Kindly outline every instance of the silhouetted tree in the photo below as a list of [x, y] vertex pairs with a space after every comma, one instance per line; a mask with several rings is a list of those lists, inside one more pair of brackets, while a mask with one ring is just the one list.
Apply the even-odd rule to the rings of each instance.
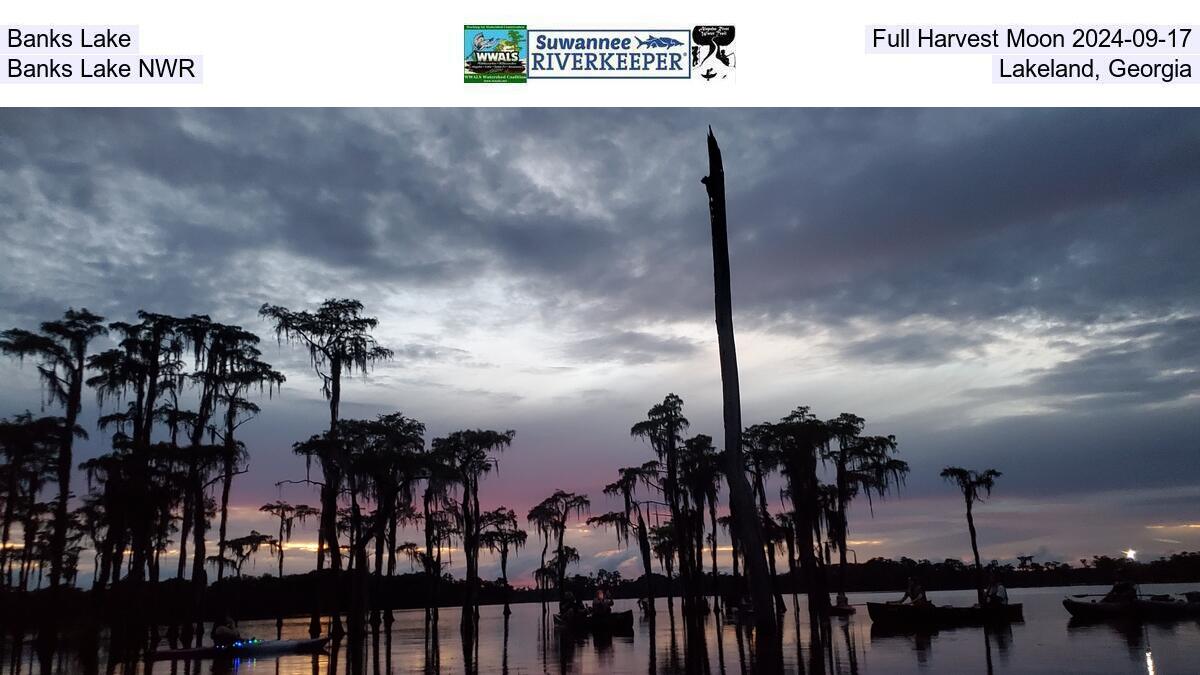
[[796, 534], [796, 548], [808, 592], [810, 613], [826, 613], [829, 601], [825, 576], [819, 566], [816, 550], [822, 516], [820, 503], [821, 487], [817, 475], [818, 455], [830, 438], [830, 431], [826, 424], [812, 415], [807, 407], [801, 406], [775, 424], [758, 426], [769, 446], [773, 448], [787, 484], [786, 492], [793, 505], [792, 519]]
[[[260, 338], [236, 326], [228, 326], [223, 329], [221, 357], [225, 362], [221, 365], [217, 385], [216, 402], [225, 406], [222, 426], [213, 432], [221, 442], [221, 486], [218, 555], [224, 558], [229, 499], [233, 480], [246, 456], [244, 445], [235, 438], [235, 432], [243, 424], [257, 415], [261, 409], [243, 396], [251, 388], [265, 389], [270, 394], [283, 384], [285, 377], [260, 359], [261, 353], [257, 346]], [[223, 575], [218, 569], [218, 580]]]
[[101, 428], [116, 427], [118, 431], [113, 435], [114, 461], [123, 464], [121, 481], [144, 489], [129, 489], [118, 503], [107, 504], [107, 509], [120, 508], [127, 514], [122, 518], [129, 536], [130, 562], [129, 580], [135, 584], [144, 581], [152, 565], [154, 550], [155, 517], [159, 512], [154, 501], [154, 493], [144, 488], [155, 483], [154, 472], [161, 468], [156, 452], [151, 440], [160, 398], [168, 388], [164, 383], [182, 378], [182, 354], [186, 343], [178, 332], [180, 320], [168, 315], [138, 311], [138, 323], [113, 322], [107, 327], [119, 337], [118, 347], [88, 357], [88, 368], [99, 373], [87, 380], [87, 384], [95, 388], [101, 405], [109, 398], [118, 403], [127, 402], [126, 408], [99, 418]]
[[50, 588], [57, 588], [61, 582], [69, 522], [70, 477], [73, 466], [73, 444], [78, 417], [81, 410], [88, 348], [92, 340], [108, 332], [102, 323], [103, 318], [84, 309], [77, 310], [67, 309], [60, 320], [43, 322], [37, 332], [14, 328], [0, 333], [0, 351], [16, 357], [36, 359], [38, 371], [48, 400], [64, 407], [63, 425], [58, 434], [59, 441], [55, 469], [58, 492], [54, 504], [53, 527], [48, 553], [50, 558]]
[[[192, 315], [177, 322], [176, 333], [191, 356], [193, 371], [186, 377], [195, 389], [196, 410], [174, 413], [181, 425], [188, 429], [188, 446], [186, 452], [186, 487], [180, 527], [180, 556], [177, 575], [182, 577], [187, 561], [185, 541], [192, 536], [191, 577], [193, 609], [197, 634], [203, 635], [202, 617], [204, 589], [207, 585], [207, 534], [210, 528], [210, 520], [215, 514], [214, 504], [208, 496], [211, 472], [221, 467], [221, 483], [232, 472], [225, 470], [230, 460], [236, 460], [236, 451], [214, 442], [219, 399], [230, 375], [229, 370], [244, 331], [240, 327], [221, 324], [213, 321], [206, 315]], [[185, 626], [184, 639], [188, 644], [191, 624]]]
[[557, 489], [553, 494], [531, 508], [526, 519], [534, 526], [540, 537], [545, 543], [543, 550], [543, 568], [547, 567], [544, 556], [547, 547], [553, 539], [556, 553], [549, 564], [554, 573], [554, 581], [561, 598], [564, 587], [566, 566], [569, 556], [564, 555], [564, 542], [566, 527], [571, 517], [586, 514], [591, 506], [587, 496]]
[[218, 566], [232, 566], [237, 577], [241, 578], [243, 565], [264, 545], [274, 549], [279, 543], [268, 535], [252, 530], [250, 534], [228, 540], [226, 545], [233, 558], [216, 557], [211, 560]]
[[[0, 477], [2, 484], [3, 517], [0, 521], [0, 571], [3, 575], [0, 585], [7, 586], [12, 583], [13, 564], [19, 550], [20, 564], [17, 569], [18, 587], [24, 589], [28, 578], [27, 571], [43, 518], [48, 512], [46, 505], [39, 501], [39, 496], [46, 482], [55, 475], [57, 455], [60, 451], [65, 419], [58, 417], [35, 418], [27, 412], [0, 422], [0, 456], [4, 461], [0, 466]], [[23, 542], [19, 548], [11, 546], [13, 524], [21, 525]]]
[[588, 525], [603, 527], [613, 527], [616, 532], [619, 545], [627, 545], [631, 527], [637, 540], [643, 566], [643, 597], [646, 601], [646, 614], [654, 614], [652, 579], [652, 552], [647, 524], [643, 512], [643, 505], [649, 505], [649, 501], [640, 501], [636, 499], [636, 491], [639, 485], [653, 489], [658, 487], [659, 464], [655, 461], [649, 461], [639, 466], [618, 468], [619, 479], [603, 488], [606, 495], [622, 497], [623, 510], [602, 514], [588, 519]]
[[[353, 579], [359, 596], [367, 602], [376, 594], [365, 591], [369, 572], [368, 547], [374, 541], [374, 582], [377, 590], [382, 577], [383, 554], [394, 534], [401, 512], [407, 513], [412, 510], [412, 487], [420, 475], [424, 445], [425, 425], [398, 412], [364, 421], [344, 420], [338, 423], [342, 430], [341, 441], [347, 448], [345, 476], [350, 500], [348, 523], [351, 536], [351, 567], [355, 572]], [[374, 502], [375, 509], [369, 518], [363, 512], [364, 501]], [[372, 623], [379, 621], [378, 608], [371, 602], [370, 610]]]
[[710, 127], [707, 139], [709, 172], [702, 180], [708, 195], [714, 268], [715, 314], [717, 327], [723, 392], [723, 414], [725, 437], [725, 474], [730, 493], [730, 509], [737, 538], [741, 541], [747, 579], [755, 610], [755, 626], [762, 646], [774, 652], [779, 633], [772, 605], [772, 594], [761, 523], [755, 515], [752, 494], [746, 477], [741, 443], [742, 427], [738, 373], [733, 320], [724, 173], [721, 152]]
[[430, 450], [422, 453], [419, 459], [420, 472], [425, 485], [422, 495], [422, 519], [426, 550], [420, 556], [428, 581], [426, 600], [426, 621], [436, 619], [438, 614], [438, 594], [441, 578], [443, 546], [447, 546], [458, 533], [454, 512], [458, 509], [448, 493], [456, 476], [441, 455]]
[[434, 439], [432, 446], [435, 454], [443, 458], [454, 474], [456, 482], [461, 489], [461, 529], [466, 569], [465, 574], [467, 589], [464, 597], [462, 622], [464, 627], [472, 624], [477, 619], [478, 591], [478, 559], [482, 526], [479, 499], [479, 480], [495, 468], [498, 460], [493, 453], [501, 452], [510, 445], [515, 435], [514, 431], [499, 432], [491, 430], [466, 430], [452, 433], [446, 437]]
[[505, 589], [504, 600], [504, 615], [510, 614], [509, 599], [511, 595], [511, 587], [508, 580], [507, 569], [510, 552], [517, 552], [526, 544], [528, 536], [526, 532], [518, 527], [516, 513], [505, 507], [501, 507], [481, 514], [481, 528], [480, 543], [490, 551], [500, 555], [501, 582]]
[[676, 533], [671, 522], [655, 526], [650, 529], [650, 537], [653, 553], [658, 560], [667, 577], [668, 598], [669, 604], [673, 602], [673, 595], [675, 563], [679, 548]]
[[302, 504], [295, 506], [281, 500], [262, 505], [259, 509], [260, 512], [269, 513], [279, 520], [278, 536], [275, 538], [273, 548], [277, 557], [279, 578], [283, 577], [285, 546], [291, 539], [294, 526], [298, 520], [302, 522], [309, 517], [318, 513], [310, 507]]
[[548, 563], [556, 576], [559, 588], [565, 587], [566, 571], [570, 565], [579, 563], [581, 559], [580, 555], [577, 549], [569, 545], [563, 545], [558, 548], [555, 554]]
[[772, 473], [780, 469], [781, 459], [780, 449], [777, 444], [776, 430], [773, 425], [766, 423], [748, 427], [743, 434], [744, 456], [752, 490], [752, 499], [762, 529], [768, 569], [772, 582], [776, 611], [782, 611], [784, 605], [781, 593], [774, 581], [777, 577], [777, 565], [774, 553], [775, 546], [770, 532], [774, 525], [770, 512], [770, 504], [766, 491], [766, 480]]
[[[322, 382], [322, 393], [329, 402], [329, 441], [316, 457], [322, 469], [324, 479], [320, 485], [321, 503], [321, 519], [319, 535], [325, 542], [324, 550], [330, 557], [330, 567], [336, 571], [341, 570], [340, 549], [337, 534], [337, 503], [343, 479], [343, 470], [337, 454], [340, 450], [337, 442], [342, 380], [343, 374], [352, 375], [357, 370], [365, 373], [378, 361], [392, 358], [392, 351], [379, 345], [371, 333], [378, 325], [377, 318], [362, 316], [363, 303], [352, 299], [327, 299], [315, 312], [291, 310], [285, 307], [265, 304], [260, 308], [259, 314], [273, 322], [276, 335], [280, 340], [301, 344], [308, 352], [311, 365]], [[309, 633], [319, 634], [319, 621], [315, 613]], [[335, 633], [341, 630], [336, 614], [332, 619]], [[324, 559], [318, 554], [318, 571], [323, 567]]]
[[[711, 575], [714, 601], [719, 604], [718, 575], [716, 555], [716, 544], [717, 522], [716, 509], [722, 474], [721, 455], [717, 451], [709, 435], [700, 434], [685, 441], [681, 462], [681, 476], [692, 505], [689, 515], [693, 523], [691, 528], [694, 539], [690, 544], [694, 546], [698, 573], [703, 571], [703, 551], [705, 543], [709, 544], [711, 556]], [[705, 535], [704, 515], [707, 510], [710, 534]]]
[[[688, 486], [684, 481], [682, 461], [684, 445], [682, 434], [688, 427], [689, 423], [682, 413], [683, 400], [675, 394], [668, 394], [661, 403], [653, 406], [647, 413], [647, 418], [631, 427], [631, 436], [647, 439], [656, 454], [663, 473], [660, 483], [665, 501], [671, 513], [679, 572], [683, 594], [683, 610], [685, 614], [700, 614], [705, 608], [701, 591], [702, 573], [699, 549], [702, 544], [702, 510], [696, 509], [689, 498]], [[703, 492], [699, 498], [703, 504]]]
[[989, 496], [995, 484], [995, 480], [1003, 474], [992, 468], [981, 472], [952, 466], [943, 469], [940, 474], [943, 479], [958, 486], [963, 496], [966, 506], [966, 515], [975, 565], [976, 586], [979, 603], [984, 605], [985, 597], [981, 561], [977, 541], [977, 533], [973, 518], [973, 505]]
[[833, 466], [835, 474], [835, 499], [833, 503], [831, 538], [839, 553], [838, 604], [847, 603], [845, 592], [847, 558], [846, 541], [848, 530], [847, 508], [852, 499], [859, 494], [865, 494], [870, 502], [872, 494], [882, 497], [892, 488], [900, 486], [909, 470], [907, 463], [892, 456], [897, 447], [894, 436], [860, 436], [865, 422], [861, 417], [848, 413], [844, 413], [826, 423], [834, 441], [825, 445], [820, 458]]

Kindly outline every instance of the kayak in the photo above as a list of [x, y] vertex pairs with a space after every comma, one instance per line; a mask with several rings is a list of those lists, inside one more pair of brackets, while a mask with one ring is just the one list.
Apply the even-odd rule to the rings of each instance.
[[1200, 602], [1165, 599], [1140, 599], [1128, 602], [1083, 601], [1065, 597], [1062, 604], [1075, 619], [1094, 621], [1115, 620], [1167, 620], [1191, 618], [1200, 618]]
[[621, 612], [613, 612], [608, 614], [594, 615], [589, 613], [566, 618], [558, 614], [554, 615], [555, 626], [561, 629], [579, 632], [631, 632], [633, 628], [633, 610], [629, 610]]
[[868, 611], [873, 623], [890, 626], [948, 627], [977, 625], [1023, 621], [1023, 607], [1021, 603], [986, 607], [975, 606], [967, 607], [878, 603], [867, 603]]
[[253, 658], [274, 655], [310, 653], [320, 651], [330, 638], [318, 638], [305, 640], [251, 640], [241, 641], [228, 646], [208, 646], [204, 647], [158, 651], [151, 654], [152, 660], [219, 659]]

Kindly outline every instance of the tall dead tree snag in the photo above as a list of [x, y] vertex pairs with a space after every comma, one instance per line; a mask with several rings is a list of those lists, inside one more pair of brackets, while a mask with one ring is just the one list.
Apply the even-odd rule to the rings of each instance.
[[723, 412], [725, 435], [724, 471], [729, 488], [732, 523], [744, 558], [745, 574], [754, 607], [756, 630], [760, 636], [773, 638], [778, 635], [777, 621], [765, 551], [762, 526], [756, 515], [750, 485], [746, 477], [742, 446], [742, 425], [740, 407], [740, 394], [733, 322], [724, 175], [720, 149], [710, 127], [707, 139], [709, 166], [709, 175], [701, 180], [708, 193], [713, 249], [715, 293], [715, 314], [718, 337], [723, 394]]

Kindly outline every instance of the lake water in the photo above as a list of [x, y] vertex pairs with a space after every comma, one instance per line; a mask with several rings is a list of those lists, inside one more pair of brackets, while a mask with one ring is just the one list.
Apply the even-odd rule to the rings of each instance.
[[[1010, 601], [1024, 603], [1025, 621], [1004, 631], [964, 628], [923, 635], [885, 635], [873, 630], [865, 606], [851, 619], [832, 619], [829, 643], [814, 648], [802, 599], [798, 614], [786, 600], [784, 663], [786, 672], [877, 675], [887, 673], [1146, 673], [1155, 675], [1200, 672], [1200, 621], [1194, 620], [1127, 628], [1106, 624], [1075, 626], [1060, 603], [1065, 594], [1104, 592], [1103, 588], [1073, 587], [1010, 590]], [[751, 672], [753, 640], [736, 625], [708, 617], [704, 645], [685, 644], [683, 624], [671, 621], [664, 599], [653, 624], [641, 617], [633, 601], [618, 601], [616, 609], [636, 609], [633, 637], [567, 639], [543, 628], [538, 604], [515, 605], [507, 622], [499, 606], [481, 607], [477, 655], [479, 673], [683, 673], [686, 663], [701, 672], [725, 675]], [[456, 609], [442, 609], [437, 640], [426, 640], [423, 610], [398, 611], [390, 631], [383, 630], [367, 639], [367, 673], [461, 673], [465, 670]], [[348, 672], [345, 648], [334, 655], [288, 656], [225, 664], [212, 661], [159, 663], [138, 672], [168, 675], [266, 674], [277, 675], [332, 675]], [[974, 600], [974, 591], [932, 592], [929, 597], [937, 604], [970, 605]], [[247, 621], [239, 624], [243, 634], [275, 638], [275, 621]], [[296, 618], [284, 622], [283, 638], [307, 639], [307, 618]], [[0, 673], [35, 673], [27, 659], [22, 667], [7, 655]], [[851, 603], [894, 599], [898, 594], [851, 594]], [[1198, 589], [1195, 585], [1142, 587], [1144, 592], [1176, 592]], [[79, 673], [78, 663], [71, 656], [62, 662], [60, 673]]]

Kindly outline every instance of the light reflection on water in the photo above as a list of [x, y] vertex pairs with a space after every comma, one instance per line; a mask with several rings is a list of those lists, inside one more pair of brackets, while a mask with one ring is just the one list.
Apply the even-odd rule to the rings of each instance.
[[[1105, 589], [1076, 587], [1067, 589], [1012, 589], [1011, 599], [1025, 604], [1025, 622], [1005, 630], [966, 628], [927, 634], [885, 634], [873, 629], [864, 607], [850, 620], [832, 619], [825, 644], [815, 646], [802, 597], [798, 614], [791, 605], [784, 619], [784, 669], [791, 673], [879, 674], [884, 673], [1197, 673], [1195, 656], [1200, 650], [1200, 620], [1135, 626], [1073, 624], [1060, 603], [1065, 594], [1101, 592]], [[512, 615], [506, 619], [498, 606], [481, 607], [479, 637], [473, 655], [479, 673], [671, 673], [688, 671], [727, 675], [751, 672], [754, 644], [750, 634], [736, 625], [708, 617], [701, 645], [689, 640], [679, 619], [668, 614], [666, 600], [660, 600], [654, 622], [640, 616], [633, 601], [619, 601], [616, 609], [636, 609], [633, 636], [567, 638], [543, 626], [539, 604], [514, 605]], [[436, 637], [427, 640], [423, 610], [395, 611], [395, 624], [367, 637], [367, 674], [386, 673], [466, 672], [457, 609], [442, 609]], [[229, 663], [213, 661], [158, 663], [136, 669], [142, 675], [223, 675], [231, 673], [285, 675], [335, 675], [349, 672], [345, 646], [332, 655], [293, 656]], [[271, 620], [241, 622], [240, 629], [245, 634], [274, 639], [277, 625]], [[286, 619], [282, 629], [283, 639], [307, 639], [307, 618]], [[930, 593], [935, 603], [967, 605], [973, 601], [974, 591]], [[10, 674], [38, 672], [27, 659], [13, 660], [8, 652], [0, 672]], [[894, 598], [894, 594], [851, 594], [853, 603]], [[68, 655], [57, 671], [63, 675], [79, 672], [78, 662]], [[1177, 592], [1195, 587], [1159, 586], [1153, 592]], [[105, 672], [103, 654], [99, 672]]]

